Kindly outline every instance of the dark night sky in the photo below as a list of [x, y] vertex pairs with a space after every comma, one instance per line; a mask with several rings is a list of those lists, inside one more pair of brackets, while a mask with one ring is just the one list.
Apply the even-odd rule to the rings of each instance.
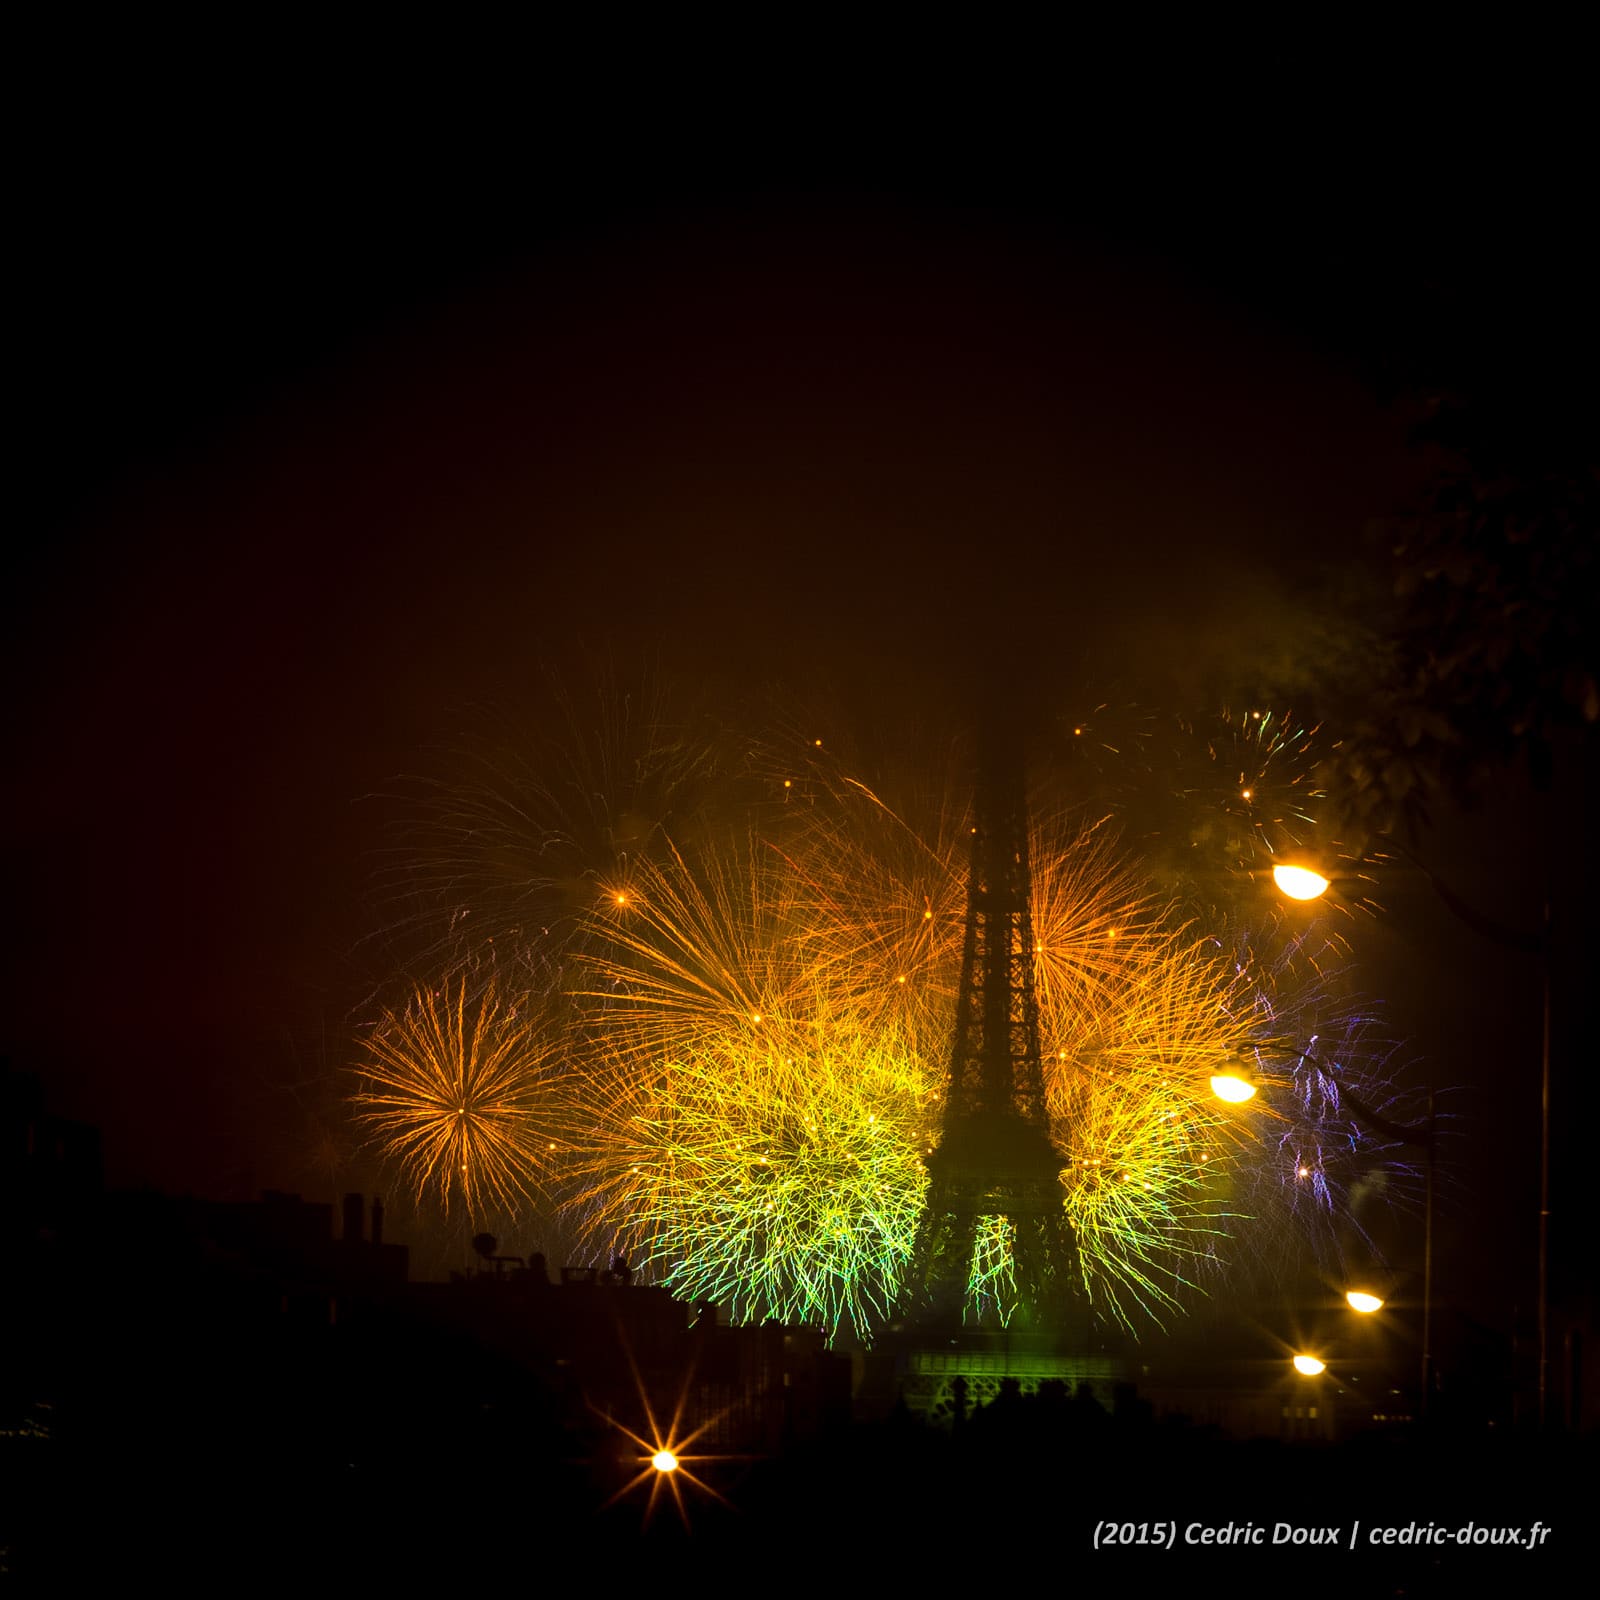
[[[231, 1195], [320, 1182], [304, 1146], [320, 1033], [350, 1006], [371, 866], [371, 796], [483, 701], [507, 705], [578, 648], [653, 655], [667, 675], [895, 683], [937, 705], [960, 675], [970, 609], [1008, 605], [1042, 685], [1154, 663], [1179, 672], [1273, 646], [1275, 597], [1303, 595], [1318, 566], [1356, 552], [1365, 522], [1399, 504], [1419, 470], [1379, 393], [1384, 367], [1453, 325], [1512, 339], [1528, 302], [1512, 250], [1455, 250], [1463, 194], [1535, 204], [1510, 155], [1442, 167], [1329, 144], [1299, 154], [1087, 149], [1066, 129], [976, 149], [946, 135], [848, 153], [791, 138], [780, 151], [681, 149], [646, 135], [561, 143], [559, 118], [438, 139], [419, 116], [318, 140], [248, 116], [197, 129], [172, 111], [107, 119], [39, 162], [26, 181], [20, 502], [32, 507], [12, 603], [13, 760], [6, 831], [12, 912], [5, 1043], [17, 1064], [41, 1070], [57, 1107], [105, 1126], [111, 1176]], [[1487, 1040], [1520, 1050], [1524, 983], [1485, 988], [1487, 963], [1463, 951], [1399, 1003], [1425, 1057]], [[1378, 934], [1372, 987], [1408, 967], [1393, 928]], [[1483, 888], [1521, 914], [1516, 861]], [[1452, 859], [1474, 861], [1470, 822]]]

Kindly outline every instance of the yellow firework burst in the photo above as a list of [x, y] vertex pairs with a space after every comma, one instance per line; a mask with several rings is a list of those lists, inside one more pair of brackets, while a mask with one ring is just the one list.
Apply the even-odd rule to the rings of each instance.
[[769, 1316], [862, 1332], [890, 1307], [912, 1245], [927, 1176], [921, 1160], [938, 1125], [937, 1072], [911, 1032], [837, 983], [820, 981], [808, 942], [797, 929], [794, 878], [789, 860], [748, 839], [744, 849], [638, 869], [626, 898], [605, 906], [584, 991], [592, 1051], [586, 1086], [572, 1104], [568, 1138], [581, 1184], [576, 1203], [596, 1241], [621, 1241], [662, 1280], [689, 1297], [714, 1299], [743, 1316]]
[[1229, 1006], [1237, 984], [1207, 958], [1207, 948], [1170, 937], [1163, 941], [1146, 935], [1124, 973], [1103, 982], [1095, 1010], [1056, 1019], [1055, 1049], [1046, 1059], [1046, 1086], [1054, 1123], [1070, 1141], [1067, 1211], [1077, 1237], [1086, 1293], [1122, 1321], [1131, 1322], [1135, 1307], [1151, 1314], [1176, 1306], [1241, 1218], [1233, 1195], [1236, 1168], [1251, 1146], [1251, 1123], [1231, 1116], [1209, 1091], [1209, 1078], [1235, 1034]]
[[938, 1123], [932, 1076], [893, 1036], [862, 1037], [817, 1012], [804, 1021], [793, 1014], [764, 1023], [760, 1039], [734, 1027], [719, 1036], [704, 1032], [643, 1074], [632, 1060], [614, 1075], [614, 1095], [593, 1113], [583, 1139], [581, 1207], [594, 1238], [623, 1245], [657, 1277], [686, 1298], [715, 1300], [741, 1319], [765, 1317], [863, 1333], [889, 1312], [912, 1248], [927, 1177], [920, 1160]]

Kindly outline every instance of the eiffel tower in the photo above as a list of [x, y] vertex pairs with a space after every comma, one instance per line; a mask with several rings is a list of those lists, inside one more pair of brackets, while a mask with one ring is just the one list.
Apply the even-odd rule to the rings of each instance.
[[[965, 927], [948, 1083], [939, 1143], [925, 1161], [930, 1176], [925, 1207], [889, 1325], [866, 1355], [858, 1403], [862, 1416], [902, 1406], [936, 1424], [949, 1423], [1001, 1396], [1012, 1383], [1025, 1393], [1048, 1381], [1072, 1393], [1086, 1385], [1105, 1404], [1128, 1375], [1113, 1338], [1093, 1317], [1082, 1284], [1077, 1247], [1065, 1209], [1067, 1156], [1052, 1140], [1046, 1104], [1035, 989], [1029, 836], [1021, 733], [1011, 707], [1014, 674], [1004, 671], [985, 682], [983, 664], [967, 685], [982, 706]], [[1002, 637], [989, 654], [1011, 663], [1012, 645]]]
[[1051, 1140], [1046, 1109], [1033, 972], [1034, 957], [1027, 813], [1019, 739], [992, 717], [977, 774], [963, 953], [942, 1136], [927, 1162], [930, 1176], [927, 1205], [915, 1245], [901, 1310], [908, 1324], [928, 1328], [1020, 1324], [1039, 1331], [1071, 1320], [1077, 1251], [1063, 1208], [1061, 1173], [1068, 1161]]

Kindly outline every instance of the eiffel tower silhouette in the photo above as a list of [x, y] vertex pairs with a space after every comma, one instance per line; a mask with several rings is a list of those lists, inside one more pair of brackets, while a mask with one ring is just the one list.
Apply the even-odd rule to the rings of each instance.
[[1076, 1247], [1066, 1215], [1061, 1174], [1068, 1160], [1052, 1141], [1046, 1107], [1033, 972], [1034, 954], [1027, 810], [1020, 736], [1002, 716], [987, 717], [977, 774], [963, 955], [941, 1138], [928, 1160], [929, 1190], [898, 1312], [904, 1325], [925, 1330], [1008, 1327], [1062, 1335], [1088, 1319], [1072, 1289], [1078, 1277]]

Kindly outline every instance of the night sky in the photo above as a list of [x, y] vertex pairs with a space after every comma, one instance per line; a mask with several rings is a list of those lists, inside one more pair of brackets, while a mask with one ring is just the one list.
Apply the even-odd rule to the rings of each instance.
[[[1560, 175], [1510, 150], [1449, 162], [1327, 144], [1295, 155], [1092, 147], [1059, 128], [973, 146], [948, 130], [859, 152], [798, 134], [759, 154], [737, 137], [682, 148], [647, 118], [577, 130], [554, 114], [444, 136], [423, 115], [333, 132], [217, 107], [97, 120], [55, 142], [23, 184], [19, 545], [12, 557], [6, 1051], [44, 1078], [53, 1107], [103, 1126], [110, 1178], [242, 1199], [268, 1186], [326, 1193], [358, 1176], [323, 1166], [316, 1141], [369, 959], [380, 797], [488, 705], [515, 716], [552, 671], [576, 680], [599, 658], [709, 685], [781, 684], [868, 711], [878, 695], [934, 712], [960, 694], [976, 614], [1006, 614], [1041, 718], [1075, 685], [1139, 673], [1195, 690], [1279, 654], [1321, 572], [1360, 556], [1366, 525], [1405, 504], [1425, 466], [1406, 442], [1405, 376], [1443, 351], [1531, 351], [1551, 382], [1582, 375], [1577, 226]], [[1537, 1049], [1537, 988], [1403, 884], [1359, 955], [1422, 1061], [1461, 1090], [1463, 1239], [1525, 1232], [1533, 1079], [1519, 1076], [1515, 1113], [1494, 1114], [1497, 1064]], [[1512, 786], [1481, 815], [1443, 820], [1434, 858], [1509, 919], [1537, 914], [1522, 795]], [[1539, 269], [1496, 222], [1538, 217]], [[1511, 1131], [1519, 1156], [1484, 1153]]]

